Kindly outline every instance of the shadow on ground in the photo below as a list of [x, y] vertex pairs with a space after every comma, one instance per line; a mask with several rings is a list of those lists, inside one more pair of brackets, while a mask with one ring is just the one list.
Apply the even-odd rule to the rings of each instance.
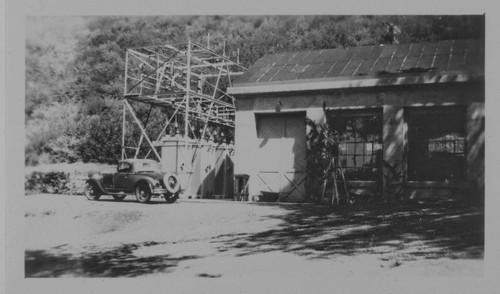
[[[126, 199], [120, 200], [116, 200], [110, 196], [106, 195], [102, 195], [100, 199], [95, 202], [105, 202], [103, 203], [111, 202], [123, 204], [137, 204], [139, 203], [134, 196], [127, 195]], [[149, 202], [145, 203], [140, 203], [143, 205], [168, 205], [177, 204], [177, 202], [173, 203], [167, 203], [165, 199], [160, 197], [155, 197], [157, 198], [151, 198]]]
[[[277, 206], [278, 212], [269, 216], [256, 217], [255, 221], [280, 220], [282, 224], [257, 232], [245, 232], [244, 224], [239, 232], [209, 237], [209, 241], [199, 239], [195, 236], [188, 242], [211, 242], [215, 251], [224, 252], [225, 256], [235, 257], [261, 254], [267, 252], [287, 252], [313, 259], [326, 259], [336, 255], [353, 256], [360, 254], [378, 254], [378, 258], [383, 261], [396, 259], [395, 267], [402, 261], [409, 261], [419, 259], [457, 258], [464, 259], [482, 259], [484, 254], [484, 205], [477, 201], [453, 200], [428, 200], [393, 203], [367, 203], [336, 208], [311, 204], [270, 204], [260, 203], [247, 205], [264, 206]], [[105, 277], [132, 277], [156, 273], [169, 273], [175, 270], [182, 261], [203, 258], [207, 256], [190, 255], [187, 251], [185, 256], [172, 256], [168, 254], [144, 257], [134, 256], [134, 251], [143, 246], [165, 245], [165, 243], [147, 242], [139, 244], [129, 244], [106, 251], [97, 251], [93, 249], [79, 255], [66, 254], [65, 248], [51, 248], [50, 251], [40, 250], [25, 251], [25, 277], [53, 277], [70, 276]], [[217, 275], [201, 274], [198, 277], [217, 278]]]
[[[140, 245], [128, 244], [112, 250], [83, 254], [79, 256], [68, 254], [55, 253], [44, 250], [36, 250], [26, 251], [25, 256], [25, 277], [50, 277], [73, 276], [100, 277], [132, 277], [161, 272], [169, 272], [175, 268], [181, 261], [199, 258], [196, 256], [186, 256], [174, 258], [168, 255], [160, 255], [144, 257], [136, 257], [133, 253]], [[146, 242], [140, 246], [151, 246], [158, 245], [158, 243]]]
[[395, 203], [366, 203], [359, 205], [336, 208], [313, 205], [280, 205], [289, 212], [279, 218], [284, 221], [282, 225], [270, 230], [258, 233], [230, 237], [220, 240], [220, 251], [238, 249], [241, 256], [273, 251], [290, 252], [314, 258], [329, 258], [333, 255], [355, 255], [361, 253], [390, 254], [398, 254], [400, 259], [413, 260], [418, 257], [427, 259], [446, 258], [484, 258], [484, 206], [477, 201], [451, 200], [439, 200], [414, 201]]

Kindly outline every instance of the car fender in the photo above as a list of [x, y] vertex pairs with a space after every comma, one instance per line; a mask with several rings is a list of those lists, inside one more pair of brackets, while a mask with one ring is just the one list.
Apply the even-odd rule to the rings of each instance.
[[91, 179], [86, 180], [86, 184], [94, 185], [94, 187], [98, 189], [101, 195], [102, 194], [113, 194], [104, 189], [100, 181], [100, 180], [93, 178], [89, 178]]
[[154, 183], [152, 179], [148, 177], [143, 177], [136, 181], [135, 185], [134, 186], [134, 191], [140, 184], [145, 183], [146, 183], [148, 187], [150, 192], [152, 193], [153, 191]]

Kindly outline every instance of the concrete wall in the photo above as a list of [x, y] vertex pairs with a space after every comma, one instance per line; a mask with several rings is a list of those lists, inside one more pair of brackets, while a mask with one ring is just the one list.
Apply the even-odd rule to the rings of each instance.
[[[384, 131], [383, 135], [384, 159], [389, 163], [404, 173], [406, 166], [405, 158], [406, 126], [403, 113], [404, 107], [460, 105], [468, 105], [467, 137], [468, 149], [467, 159], [469, 180], [484, 178], [484, 86], [482, 82], [459, 83], [413, 86], [378, 87], [354, 90], [287, 94], [277, 93], [264, 95], [236, 96], [236, 106], [235, 155], [234, 159], [235, 173], [250, 174], [249, 190], [250, 196], [259, 194], [258, 184], [256, 178], [257, 168], [255, 159], [259, 156], [255, 113], [274, 113], [278, 104], [281, 112], [306, 111], [306, 116], [317, 123], [325, 122], [323, 107], [330, 109], [340, 109], [379, 108], [383, 109]], [[478, 187], [485, 181], [479, 180]]]

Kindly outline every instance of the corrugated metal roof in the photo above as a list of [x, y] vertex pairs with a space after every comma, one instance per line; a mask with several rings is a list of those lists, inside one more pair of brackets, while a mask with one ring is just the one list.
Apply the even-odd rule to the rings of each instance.
[[379, 77], [410, 73], [425, 74], [434, 73], [445, 74], [452, 71], [469, 72], [475, 75], [484, 75], [484, 41], [472, 39], [465, 40], [448, 40], [433, 42], [417, 43], [394, 45], [381, 45], [331, 49], [274, 54], [262, 57], [241, 76], [237, 80], [235, 86], [239, 84], [257, 84], [273, 82], [282, 82], [300, 80], [315, 80], [353, 77], [353, 79], [369, 76]]

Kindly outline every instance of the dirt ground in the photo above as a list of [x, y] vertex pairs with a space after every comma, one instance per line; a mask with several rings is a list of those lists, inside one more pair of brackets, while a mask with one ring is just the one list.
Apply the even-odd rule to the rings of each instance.
[[25, 234], [25, 277], [108, 277], [167, 276], [231, 279], [245, 277], [267, 277], [284, 274], [289, 278], [317, 277], [325, 274], [337, 276], [377, 275], [414, 276], [481, 276], [483, 272], [484, 238], [484, 207], [476, 201], [452, 200], [432, 200], [385, 204], [366, 203], [338, 208], [309, 204], [249, 203], [215, 200], [182, 200], [171, 205], [159, 198], [150, 204], [140, 204], [130, 195], [121, 203], [105, 196], [98, 201], [90, 201], [81, 196], [37, 194], [24, 197], [26, 229]]

